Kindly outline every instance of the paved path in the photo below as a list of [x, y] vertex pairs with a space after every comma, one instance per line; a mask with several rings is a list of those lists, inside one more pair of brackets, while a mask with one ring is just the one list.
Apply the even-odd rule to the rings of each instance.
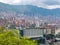
[[60, 42], [56, 42], [59, 44], [57, 45], [60, 45]]
[[[57, 42], [52, 45], [60, 45], [60, 42]], [[49, 45], [49, 43], [47, 41], [46, 44], [39, 44], [42, 45]]]

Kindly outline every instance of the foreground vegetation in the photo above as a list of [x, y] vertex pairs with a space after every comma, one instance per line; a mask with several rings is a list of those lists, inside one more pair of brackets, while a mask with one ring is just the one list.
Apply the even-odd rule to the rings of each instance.
[[11, 30], [4, 28], [6, 27], [0, 27], [0, 45], [36, 45], [36, 41], [32, 40], [29, 39], [24, 37], [20, 36], [19, 31], [14, 29], [15, 30]]

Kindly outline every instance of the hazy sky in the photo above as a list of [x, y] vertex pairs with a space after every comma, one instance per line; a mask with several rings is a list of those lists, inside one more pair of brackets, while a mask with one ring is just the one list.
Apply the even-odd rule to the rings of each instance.
[[13, 5], [17, 4], [22, 5], [20, 4], [27, 5], [35, 5], [39, 7], [47, 8], [51, 9], [56, 8], [60, 8], [60, 0], [0, 0], [0, 2], [11, 4], [15, 4]]

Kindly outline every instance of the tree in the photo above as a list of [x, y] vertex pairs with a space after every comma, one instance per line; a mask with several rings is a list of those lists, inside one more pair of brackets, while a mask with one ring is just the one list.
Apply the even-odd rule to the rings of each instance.
[[[19, 31], [15, 29], [13, 30], [6, 29], [2, 27], [0, 27], [0, 45], [36, 45], [36, 41], [35, 40], [31, 40], [27, 38], [23, 37], [20, 36]], [[4, 30], [5, 30], [5, 31], [4, 32]]]
[[0, 26], [0, 33], [4, 32], [5, 28], [4, 26]]

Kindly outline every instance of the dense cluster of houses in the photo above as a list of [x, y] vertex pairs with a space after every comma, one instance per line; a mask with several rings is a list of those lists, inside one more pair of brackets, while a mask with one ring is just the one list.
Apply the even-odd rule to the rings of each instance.
[[36, 19], [33, 21], [26, 20], [24, 19], [18, 20], [14, 18], [12, 18], [8, 20], [4, 19], [0, 19], [0, 26], [4, 26], [5, 24], [6, 28], [13, 29], [17, 29], [22, 31], [22, 33], [20, 33], [27, 37], [39, 37], [43, 35], [44, 34], [52, 34], [50, 33], [55, 34], [56, 34], [60, 33], [60, 27], [59, 29], [60, 26], [56, 24], [52, 23], [54, 24], [45, 23], [47, 22], [40, 21]]

